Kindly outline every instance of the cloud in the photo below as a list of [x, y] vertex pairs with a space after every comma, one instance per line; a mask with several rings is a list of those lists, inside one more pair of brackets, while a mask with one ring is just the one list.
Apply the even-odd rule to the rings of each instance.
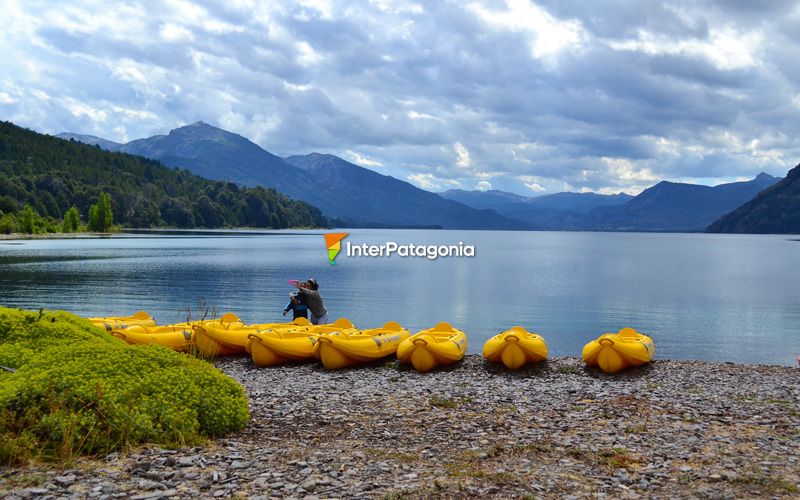
[[476, 186], [476, 190], [481, 191], [487, 191], [492, 189], [492, 184], [488, 181], [483, 180], [485, 181], [479, 181], [477, 185]]
[[456, 155], [456, 160], [455, 164], [459, 167], [467, 169], [471, 166], [471, 162], [470, 153], [468, 149], [464, 145], [459, 142], [453, 143], [453, 148]]
[[459, 181], [448, 179], [441, 179], [429, 173], [421, 173], [419, 174], [412, 174], [407, 177], [408, 180], [419, 187], [427, 190], [438, 191], [451, 188], [457, 188], [462, 186]]
[[195, 3], [187, 0], [158, 3], [135, 1], [102, 6], [91, 0], [64, 1], [57, 10], [41, 0], [0, 2], [5, 22], [0, 37], [0, 118], [48, 133], [67, 131], [93, 134], [119, 141], [162, 133], [200, 119], [243, 135], [279, 155], [328, 152], [430, 189], [491, 184], [493, 188], [527, 194], [568, 189], [637, 192], [662, 179], [707, 182], [751, 177], [762, 170], [779, 176], [800, 160], [800, 75], [798, 22], [800, 15], [795, 2], [662, 1], [570, 2], [558, 0], [457, 3], [384, 0]]
[[539, 177], [528, 175], [520, 175], [515, 177], [522, 182], [522, 183], [527, 189], [536, 193], [540, 193], [548, 190], [542, 186], [543, 181]]
[[359, 165], [366, 167], [381, 167], [384, 165], [382, 163], [376, 160], [366, 157], [355, 151], [347, 150], [347, 155], [351, 161]]

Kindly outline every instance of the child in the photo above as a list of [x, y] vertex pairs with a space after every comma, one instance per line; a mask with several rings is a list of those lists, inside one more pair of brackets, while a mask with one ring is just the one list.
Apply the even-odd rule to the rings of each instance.
[[307, 299], [301, 294], [297, 292], [293, 292], [290, 296], [290, 299], [283, 312], [284, 317], [290, 309], [293, 311], [293, 320], [302, 317], [307, 319], [308, 311]]

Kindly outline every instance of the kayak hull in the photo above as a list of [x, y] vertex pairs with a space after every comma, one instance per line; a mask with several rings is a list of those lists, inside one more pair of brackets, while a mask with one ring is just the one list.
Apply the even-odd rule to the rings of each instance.
[[313, 348], [318, 336], [307, 331], [279, 330], [269, 329], [262, 331], [254, 332], [249, 335], [247, 344], [248, 350], [255, 365], [261, 367], [274, 366], [291, 362], [306, 361], [314, 359]]
[[331, 332], [319, 335], [314, 346], [313, 354], [322, 364], [325, 368], [333, 370], [375, 361], [394, 355], [400, 343], [410, 336], [410, 332], [395, 322], [390, 322], [379, 328], [359, 331], [355, 330]]
[[614, 373], [632, 366], [639, 366], [650, 362], [655, 354], [655, 346], [653, 341], [649, 336], [643, 335], [631, 328], [624, 328], [615, 334], [605, 334], [586, 344], [583, 349], [582, 356], [585, 363], [590, 366], [596, 366], [607, 373]]
[[223, 317], [220, 321], [206, 322], [194, 326], [195, 340], [199, 352], [205, 356], [213, 357], [233, 355], [241, 353], [248, 352], [251, 346], [250, 335], [262, 331], [291, 329], [306, 330], [308, 324], [307, 320], [300, 318], [291, 323], [283, 323], [252, 325], [246, 325], [233, 314], [228, 317]]
[[160, 345], [177, 351], [181, 351], [185, 352], [191, 350], [194, 345], [192, 323], [181, 323], [157, 327], [150, 327], [138, 325], [131, 326], [123, 329], [110, 331], [112, 335], [134, 345]]
[[468, 346], [467, 336], [464, 332], [455, 328], [448, 323], [443, 322], [430, 329], [420, 331], [406, 339], [398, 346], [397, 355], [399, 361], [403, 363], [410, 363], [417, 371], [426, 372], [440, 365], [446, 365], [458, 362], [463, 358]]
[[232, 355], [244, 351], [244, 344], [240, 345], [228, 343], [233, 337], [224, 336], [225, 342], [218, 337], [223, 335], [216, 332], [224, 332], [244, 327], [243, 323], [234, 313], [227, 313], [219, 319], [197, 322], [193, 324], [194, 339], [197, 350], [200, 355], [211, 358]]
[[138, 311], [134, 315], [125, 317], [98, 317], [86, 318], [96, 326], [106, 329], [108, 331], [123, 329], [132, 326], [156, 327], [157, 325], [155, 319], [150, 316], [150, 314], [144, 311]]
[[518, 369], [529, 363], [535, 363], [547, 359], [548, 351], [546, 342], [540, 335], [529, 332], [520, 326], [516, 326], [487, 340], [483, 348], [483, 357], [489, 361], [503, 364], [508, 368], [514, 370]]

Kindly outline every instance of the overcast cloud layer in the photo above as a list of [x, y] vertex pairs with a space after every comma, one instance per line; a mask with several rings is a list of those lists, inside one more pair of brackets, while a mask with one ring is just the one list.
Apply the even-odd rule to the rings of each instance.
[[324, 1], [272, 2], [238, 0], [196, 4], [185, 1], [147, 2], [44, 2], [0, 0], [0, 118], [40, 131], [88, 133], [123, 142], [201, 120], [246, 136], [277, 155], [329, 152], [371, 169], [411, 181], [422, 188], [503, 189], [529, 195], [569, 190], [635, 193], [661, 179], [706, 183], [750, 177], [763, 170], [778, 176], [800, 161], [800, 8], [796, 2], [746, 0], [652, 2], [633, 0], [582, 2], [568, 0], [487, 2]]

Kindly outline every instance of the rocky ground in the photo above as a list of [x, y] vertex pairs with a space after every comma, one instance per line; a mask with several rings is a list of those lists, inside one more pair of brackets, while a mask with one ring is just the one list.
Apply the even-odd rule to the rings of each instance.
[[252, 422], [245, 431], [202, 447], [173, 450], [146, 448], [97, 460], [80, 460], [68, 469], [32, 466], [0, 472], [0, 494], [12, 497], [150, 498], [173, 497], [420, 498], [436, 497], [559, 498], [800, 497], [800, 369], [660, 360], [649, 366], [610, 376], [583, 366], [577, 358], [563, 358], [517, 373], [510, 373], [473, 355], [451, 369], [424, 374], [397, 367], [395, 362], [331, 373], [311, 364], [257, 370], [246, 357], [218, 361], [219, 368], [244, 384], [251, 398]]

